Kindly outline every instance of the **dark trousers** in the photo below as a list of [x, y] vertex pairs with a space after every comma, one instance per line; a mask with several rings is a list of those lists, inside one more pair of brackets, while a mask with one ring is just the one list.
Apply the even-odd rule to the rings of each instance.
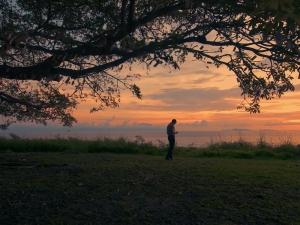
[[168, 151], [166, 156], [166, 160], [173, 159], [173, 152], [175, 144], [175, 137], [174, 135], [170, 135], [168, 136], [169, 146]]

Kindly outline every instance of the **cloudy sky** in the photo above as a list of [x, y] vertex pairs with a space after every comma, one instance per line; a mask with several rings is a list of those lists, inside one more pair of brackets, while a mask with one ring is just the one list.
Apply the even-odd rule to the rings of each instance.
[[177, 119], [177, 130], [184, 131], [197, 131], [209, 133], [208, 131], [241, 130], [249, 130], [258, 132], [267, 130], [288, 131], [292, 131], [293, 136], [300, 136], [293, 131], [300, 130], [300, 80], [294, 80], [296, 90], [277, 99], [261, 102], [261, 114], [250, 114], [242, 110], [238, 110], [237, 106], [242, 102], [242, 97], [234, 74], [224, 67], [216, 68], [212, 66], [208, 68], [206, 64], [191, 59], [184, 63], [179, 71], [164, 67], [156, 67], [148, 71], [140, 65], [134, 65], [131, 70], [123, 73], [142, 74], [142, 78], [135, 82], [140, 86], [143, 96], [142, 100], [135, 98], [128, 89], [121, 92], [121, 102], [119, 108], [112, 109], [108, 108], [103, 111], [92, 113], [88, 112], [94, 105], [93, 100], [88, 99], [80, 105], [74, 113], [79, 122], [72, 128], [64, 128], [60, 125], [50, 124], [48, 126], [27, 124], [20, 124], [12, 125], [6, 132], [0, 131], [0, 135], [4, 134], [15, 133], [22, 136], [55, 136], [59, 134], [84, 137], [97, 137], [101, 133], [118, 132], [118, 136], [125, 136], [131, 130], [135, 135], [147, 131], [153, 131], [161, 136], [164, 132], [166, 124], [173, 118]]
[[260, 114], [250, 114], [236, 108], [242, 101], [241, 93], [236, 80], [235, 75], [224, 67], [218, 68], [213, 67], [208, 68], [205, 64], [194, 60], [190, 60], [182, 65], [181, 70], [174, 70], [162, 67], [152, 69], [148, 72], [139, 65], [135, 65], [130, 73], [138, 73], [142, 75], [142, 78], [136, 82], [141, 88], [143, 95], [142, 100], [136, 99], [129, 91], [124, 91], [121, 95], [121, 100], [120, 107], [115, 109], [107, 109], [103, 111], [90, 114], [89, 109], [93, 104], [92, 100], [81, 104], [75, 114], [80, 124], [91, 126], [106, 126], [108, 127], [149, 125], [156, 126], [163, 126], [168, 123], [170, 119], [175, 118], [178, 120], [177, 126], [185, 130], [207, 130], [240, 129], [259, 129], [296, 130], [300, 128], [300, 103], [299, 99], [300, 93], [300, 83], [296, 78], [294, 82], [296, 88], [295, 92], [287, 94], [278, 99], [262, 103]]

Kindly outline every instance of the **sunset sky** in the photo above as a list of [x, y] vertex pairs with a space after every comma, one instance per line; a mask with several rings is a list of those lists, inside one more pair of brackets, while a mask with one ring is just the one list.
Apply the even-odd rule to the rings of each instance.
[[262, 101], [260, 114], [252, 114], [236, 108], [243, 99], [234, 74], [224, 67], [217, 68], [195, 60], [190, 59], [182, 65], [180, 70], [176, 70], [166, 67], [160, 67], [152, 68], [148, 71], [140, 65], [134, 64], [131, 71], [121, 71], [124, 75], [137, 73], [143, 76], [135, 83], [141, 88], [143, 96], [141, 100], [136, 97], [128, 90], [122, 90], [121, 95], [121, 100], [119, 108], [107, 108], [102, 111], [90, 113], [90, 109], [95, 105], [94, 99], [85, 99], [73, 113], [79, 122], [71, 128], [49, 122], [47, 126], [25, 123], [12, 124], [7, 131], [0, 131], [0, 135], [8, 136], [12, 133], [22, 137], [28, 138], [75, 137], [89, 139], [93, 139], [106, 137], [111, 138], [123, 137], [127, 139], [136, 140], [137, 135], [153, 143], [166, 143], [165, 127], [173, 117], [177, 119], [176, 129], [179, 133], [176, 139], [178, 146], [205, 145], [211, 142], [232, 141], [241, 139], [255, 143], [262, 138], [272, 144], [293, 143], [300, 144], [300, 80], [295, 76], [293, 83], [295, 87], [295, 91], [270, 101]]
[[239, 129], [257, 129], [296, 130], [300, 128], [300, 117], [299, 119], [300, 105], [299, 99], [300, 93], [300, 82], [295, 78], [294, 83], [296, 88], [295, 92], [287, 94], [279, 99], [275, 99], [267, 102], [262, 102], [261, 114], [250, 114], [242, 110], [238, 110], [237, 107], [242, 101], [241, 92], [239, 88], [234, 74], [224, 67], [218, 68], [212, 66], [208, 68], [206, 64], [194, 60], [190, 60], [183, 64], [181, 70], [175, 70], [164, 67], [158, 67], [148, 71], [140, 65], [134, 65], [131, 73], [138, 73], [142, 75], [141, 79], [136, 82], [141, 88], [143, 95], [142, 100], [137, 99], [128, 91], [123, 91], [121, 95], [121, 100], [120, 107], [115, 109], [110, 109], [90, 114], [89, 110], [93, 104], [92, 100], [81, 104], [75, 114], [80, 124], [85, 124], [91, 126], [105, 126], [110, 127], [129, 126], [143, 126], [147, 125], [158, 126], [165, 125], [170, 119], [175, 118], [178, 120], [177, 126], [184, 130], [206, 130]]
[[[127, 70], [121, 72], [125, 74], [140, 74], [142, 78], [135, 82], [142, 90], [143, 98], [140, 100], [133, 96], [130, 91], [124, 90], [121, 94], [121, 100], [120, 107], [115, 109], [110, 109], [90, 114], [89, 110], [93, 107], [94, 101], [88, 101], [82, 104], [75, 113], [79, 123], [90, 126], [117, 127], [126, 127], [165, 126], [172, 118], [176, 118], [178, 121], [177, 127], [181, 130], [199, 131], [237, 129], [266, 130], [299, 130], [300, 126], [300, 81], [295, 74], [293, 83], [296, 90], [281, 97], [270, 101], [261, 101], [261, 114], [251, 114], [242, 110], [238, 110], [237, 107], [242, 102], [243, 98], [234, 73], [230, 71], [224, 66], [217, 68], [213, 65], [207, 64], [189, 56], [184, 64], [182, 64], [180, 70], [175, 70], [171, 68], [160, 66], [152, 68], [149, 71], [141, 65], [137, 64], [132, 65], [131, 71]], [[206, 37], [211, 40], [215, 40], [215, 33], [213, 31]], [[232, 48], [225, 48], [224, 52], [232, 53]], [[215, 50], [210, 46], [205, 46], [210, 50]]]
[[[208, 65], [191, 58], [182, 65], [180, 70], [176, 70], [166, 67], [156, 67], [149, 70], [140, 65], [134, 64], [131, 71], [127, 70], [122, 71], [123, 74], [139, 74], [143, 76], [135, 83], [141, 88], [143, 96], [141, 101], [128, 90], [122, 90], [120, 108], [107, 108], [100, 112], [90, 113], [90, 109], [96, 104], [93, 99], [85, 99], [73, 113], [79, 122], [71, 128], [49, 122], [48, 126], [25, 123], [12, 124], [7, 131], [0, 131], [0, 135], [7, 135], [14, 133], [23, 137], [54, 137], [58, 135], [88, 138], [109, 137], [134, 137], [139, 134], [149, 140], [164, 139], [165, 127], [173, 117], [177, 119], [176, 129], [180, 131], [179, 142], [186, 145], [192, 142], [206, 142], [211, 138], [216, 139], [219, 134], [214, 133], [214, 138], [209, 131], [222, 131], [224, 136], [239, 138], [239, 134], [246, 139], [251, 136], [254, 141], [262, 134], [272, 142], [276, 142], [277, 137], [292, 138], [297, 144], [300, 140], [300, 116], [300, 80], [295, 76], [294, 83], [296, 90], [279, 98], [261, 102], [261, 114], [252, 114], [236, 108], [243, 100], [235, 75], [224, 67], [217, 68], [212, 65]], [[181, 131], [195, 131], [197, 135], [192, 140], [186, 139], [191, 135]], [[205, 140], [198, 140], [198, 132], [203, 132], [202, 135], [207, 135]], [[271, 135], [270, 131], [280, 131], [275, 136]]]

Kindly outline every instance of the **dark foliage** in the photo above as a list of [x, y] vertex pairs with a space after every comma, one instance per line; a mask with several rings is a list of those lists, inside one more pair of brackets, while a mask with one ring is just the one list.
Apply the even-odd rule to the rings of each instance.
[[272, 99], [294, 89], [291, 81], [295, 72], [299, 71], [299, 48], [300, 38], [299, 15], [299, 0], [272, 1], [241, 0], [237, 1], [227, 0], [208, 1], [184, 0], [173, 1], [169, 0], [108, 0], [104, 1], [88, 0], [30, 0], [1, 0], [0, 15], [1, 24], [0, 43], [0, 112], [8, 124], [17, 120], [43, 122], [50, 120], [57, 120], [66, 125], [71, 125], [75, 120], [71, 114], [79, 99], [93, 98], [99, 102], [91, 111], [96, 111], [108, 106], [115, 107], [119, 105], [120, 89], [129, 88], [137, 97], [141, 98], [141, 91], [134, 83], [135, 76], [126, 75], [123, 68], [138, 62], [149, 68], [165, 64], [179, 70], [181, 64], [191, 55], [198, 60], [217, 66], [225, 66], [235, 73], [244, 100], [241, 107], [251, 112], [259, 112], [260, 99]]

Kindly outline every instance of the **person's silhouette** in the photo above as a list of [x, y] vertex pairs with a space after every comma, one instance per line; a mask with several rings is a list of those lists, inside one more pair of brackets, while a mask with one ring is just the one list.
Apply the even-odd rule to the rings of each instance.
[[172, 120], [167, 126], [167, 132], [169, 144], [169, 146], [167, 154], [165, 158], [167, 160], [172, 160], [173, 158], [173, 152], [175, 144], [175, 134], [179, 133], [175, 131], [175, 125], [177, 121], [175, 120], [177, 119], [172, 119]]

